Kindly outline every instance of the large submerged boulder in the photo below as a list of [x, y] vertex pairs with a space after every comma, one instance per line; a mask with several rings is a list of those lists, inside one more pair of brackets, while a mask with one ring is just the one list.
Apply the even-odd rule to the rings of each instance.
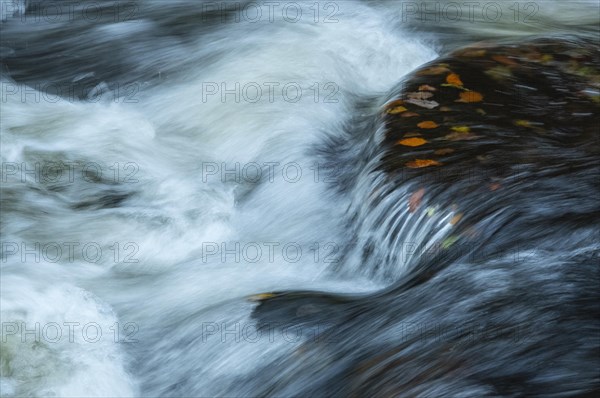
[[[439, 238], [438, 249], [417, 254], [411, 267], [389, 288], [373, 294], [352, 297], [318, 292], [280, 292], [258, 296], [254, 316], [261, 325], [295, 325], [319, 337], [308, 339], [292, 359], [260, 369], [252, 383], [262, 387], [266, 396], [475, 396], [596, 396], [600, 391], [600, 290], [599, 244], [600, 112], [600, 53], [596, 42], [579, 38], [549, 38], [509, 43], [481, 43], [448, 54], [414, 71], [393, 91], [375, 117], [378, 137], [371, 140], [371, 161], [364, 177], [374, 179], [364, 203], [368, 211], [353, 218], [360, 234], [382, 227], [386, 231], [378, 236], [395, 241], [406, 222], [427, 223], [426, 219], [448, 210], [452, 214], [443, 233], [423, 237], [422, 245]], [[364, 248], [361, 257], [367, 261], [378, 251]], [[377, 258], [393, 268], [395, 256]]]

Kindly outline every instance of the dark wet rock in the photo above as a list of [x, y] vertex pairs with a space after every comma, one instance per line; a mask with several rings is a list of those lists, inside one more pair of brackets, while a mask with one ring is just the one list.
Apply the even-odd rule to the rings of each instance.
[[[418, 216], [432, 204], [460, 215], [452, 219], [452, 234], [435, 251], [421, 255], [404, 276], [382, 292], [351, 297], [321, 292], [285, 292], [262, 296], [253, 315], [260, 323], [296, 324], [311, 333], [319, 325], [326, 325], [319, 339], [309, 339], [291, 360], [258, 370], [251, 389], [269, 396], [404, 396], [441, 397], [524, 396], [588, 397], [600, 395], [600, 268], [598, 264], [600, 204], [600, 133], [597, 121], [600, 114], [600, 56], [597, 43], [577, 38], [550, 38], [502, 44], [479, 44], [454, 52], [414, 71], [392, 92], [370, 126], [383, 127], [381, 139], [369, 139], [367, 153], [383, 179], [364, 202], [374, 211], [382, 210], [376, 204], [390, 198], [398, 187], [411, 186], [415, 191], [402, 203], [391, 202], [389, 210], [403, 206]], [[352, 221], [359, 226], [368, 215], [356, 215]], [[365, 264], [372, 252], [364, 248]]]

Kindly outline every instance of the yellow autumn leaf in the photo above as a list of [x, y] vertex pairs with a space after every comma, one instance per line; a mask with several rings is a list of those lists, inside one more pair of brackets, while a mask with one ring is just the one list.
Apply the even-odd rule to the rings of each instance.
[[428, 141], [422, 138], [416, 137], [411, 137], [413, 138], [408, 138], [398, 141], [397, 144], [398, 144], [406, 146], [415, 147], [423, 145], [427, 143]]
[[450, 236], [442, 242], [442, 247], [443, 249], [447, 249], [451, 247], [458, 239], [458, 236], [457, 236], [451, 235], [453, 236]]
[[470, 127], [466, 126], [455, 126], [451, 127], [451, 130], [458, 133], [469, 133], [470, 131]]
[[416, 159], [416, 160], [406, 163], [406, 166], [410, 168], [422, 168], [432, 166], [440, 166], [443, 164], [439, 162], [434, 160], [428, 159]]
[[442, 87], [451, 87], [466, 91], [470, 91], [464, 87], [460, 85], [452, 84], [441, 84]]
[[481, 93], [474, 91], [466, 91], [468, 92], [463, 92], [459, 93], [460, 99], [455, 102], [458, 102], [471, 103], [476, 102], [480, 102], [483, 100], [483, 96]]
[[458, 74], [454, 73], [450, 73], [446, 78], [446, 82], [449, 84], [459, 86], [463, 86], [463, 83], [460, 78]]
[[433, 121], [425, 121], [418, 123], [417, 126], [422, 129], [433, 129], [439, 127], [438, 124]]
[[513, 123], [517, 126], [529, 128], [533, 126], [531, 124], [529, 121], [525, 120], [517, 120]]
[[407, 111], [407, 108], [406, 108], [402, 106], [397, 106], [397, 107], [390, 109], [386, 112], [389, 114], [396, 114], [401, 113]]
[[260, 301], [271, 298], [276, 296], [275, 294], [269, 293], [262, 293], [254, 295], [248, 297], [248, 300], [251, 301]]

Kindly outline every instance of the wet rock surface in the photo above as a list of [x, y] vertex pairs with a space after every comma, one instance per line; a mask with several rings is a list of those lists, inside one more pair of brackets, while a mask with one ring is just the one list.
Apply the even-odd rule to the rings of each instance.
[[261, 297], [253, 316], [264, 325], [297, 325], [311, 335], [295, 359], [260, 370], [256, 379], [267, 396], [377, 396], [593, 396], [600, 392], [600, 340], [598, 241], [600, 154], [600, 133], [597, 122], [600, 111], [600, 54], [596, 43], [572, 37], [529, 40], [517, 43], [483, 43], [458, 50], [414, 71], [395, 88], [376, 117], [384, 130], [371, 153], [387, 180], [380, 196], [390, 195], [394, 188], [410, 184], [414, 191], [402, 205], [417, 215], [452, 207], [451, 231], [434, 251], [421, 255], [413, 269], [386, 290], [364, 296], [350, 297], [318, 292], [281, 292]]

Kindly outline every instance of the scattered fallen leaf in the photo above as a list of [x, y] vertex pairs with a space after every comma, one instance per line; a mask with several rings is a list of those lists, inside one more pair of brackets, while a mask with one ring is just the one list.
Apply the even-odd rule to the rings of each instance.
[[459, 86], [463, 86], [463, 83], [460, 78], [458, 74], [454, 73], [450, 73], [446, 78], [446, 82], [449, 84]]
[[459, 56], [468, 57], [481, 57], [485, 55], [486, 54], [486, 50], [480, 49], [478, 50], [466, 50], [459, 53]]
[[469, 133], [470, 131], [470, 127], [466, 126], [454, 126], [450, 128], [452, 129], [451, 130], [455, 132], [462, 133]]
[[416, 159], [416, 160], [406, 163], [406, 166], [410, 168], [422, 168], [432, 166], [440, 166], [443, 164], [439, 162], [434, 160], [428, 159]]
[[404, 101], [400, 99], [398, 99], [386, 104], [386, 108], [389, 109], [399, 106], [404, 104]]
[[445, 136], [444, 139], [452, 141], [461, 141], [474, 140], [482, 137], [475, 135], [471, 133], [462, 133], [454, 132]]
[[427, 68], [416, 73], [420, 76], [429, 75], [438, 75], [450, 71], [447, 67], [441, 66], [433, 66], [428, 68]]
[[426, 211], [427, 212], [427, 216], [430, 217], [431, 217], [435, 214], [436, 210], [434, 207], [428, 207]]
[[258, 294], [250, 296], [248, 298], [249, 301], [260, 301], [271, 298], [276, 296], [275, 294], [269, 293], [260, 293], [262, 294]]
[[436, 91], [436, 88], [425, 84], [426, 85], [423, 85], [419, 86], [418, 91]]
[[414, 213], [418, 208], [421, 204], [422, 199], [425, 193], [425, 188], [421, 188], [415, 192], [410, 196], [408, 205], [409, 207], [409, 212]]
[[467, 91], [469, 90], [464, 87], [459, 85], [454, 84], [450, 84], [444, 83], [446, 84], [441, 84], [442, 87], [451, 87], [465, 91]]
[[451, 108], [446, 106], [441, 106], [439, 110], [443, 112], [453, 111], [452, 110]]
[[554, 59], [552, 55], [548, 54], [546, 54], [542, 56], [541, 59], [540, 59], [542, 63], [546, 63], [552, 61]]
[[529, 121], [525, 120], [517, 120], [513, 123], [517, 126], [529, 128], [533, 127]]
[[421, 116], [418, 113], [412, 112], [403, 112], [401, 115], [401, 117], [412, 117]]
[[424, 108], [431, 109], [432, 109], [440, 105], [436, 101], [428, 100], [410, 99], [405, 102], [407, 102]]
[[459, 94], [460, 98], [459, 100], [456, 100], [456, 102], [472, 103], [473, 102], [481, 102], [483, 99], [483, 95], [478, 92], [474, 91], [469, 91], [465, 92], [462, 92]]
[[481, 109], [482, 108], [478, 108], [477, 107], [476, 112], [481, 115], [486, 115], [486, 114], [485, 110]]
[[439, 155], [444, 155], [449, 154], [454, 152], [456, 150], [449, 148], [442, 148], [444, 149], [439, 149], [434, 152], [434, 154]]
[[453, 245], [458, 239], [458, 236], [452, 235], [445, 239], [442, 243], [442, 247], [443, 249], [447, 249]]
[[407, 138], [399, 141], [396, 143], [402, 145], [406, 146], [415, 147], [423, 145], [427, 143], [428, 141], [422, 138], [414, 137], [410, 138]]
[[495, 80], [500, 81], [502, 81], [512, 76], [512, 72], [511, 71], [508, 67], [504, 66], [496, 66], [485, 71], [484, 73], [489, 76]]
[[504, 65], [511, 66], [518, 66], [519, 64], [512, 59], [506, 56], [502, 55], [495, 55], [491, 57], [491, 58], [497, 62], [498, 62]]
[[425, 121], [418, 123], [417, 126], [422, 129], [433, 129], [439, 127], [438, 124], [433, 121]]
[[459, 213], [453, 217], [450, 221], [451, 226], [452, 225], [455, 225], [462, 219], [463, 215], [462, 213]]
[[389, 114], [398, 114], [407, 111], [407, 108], [406, 108], [402, 106], [397, 106], [397, 107], [390, 109], [386, 112]]
[[413, 99], [424, 100], [429, 98], [433, 96], [433, 94], [429, 92], [411, 92], [407, 94], [407, 96], [409, 99]]
[[489, 187], [489, 188], [491, 191], [495, 191], [499, 189], [501, 186], [501, 184], [497, 183], [491, 183]]

